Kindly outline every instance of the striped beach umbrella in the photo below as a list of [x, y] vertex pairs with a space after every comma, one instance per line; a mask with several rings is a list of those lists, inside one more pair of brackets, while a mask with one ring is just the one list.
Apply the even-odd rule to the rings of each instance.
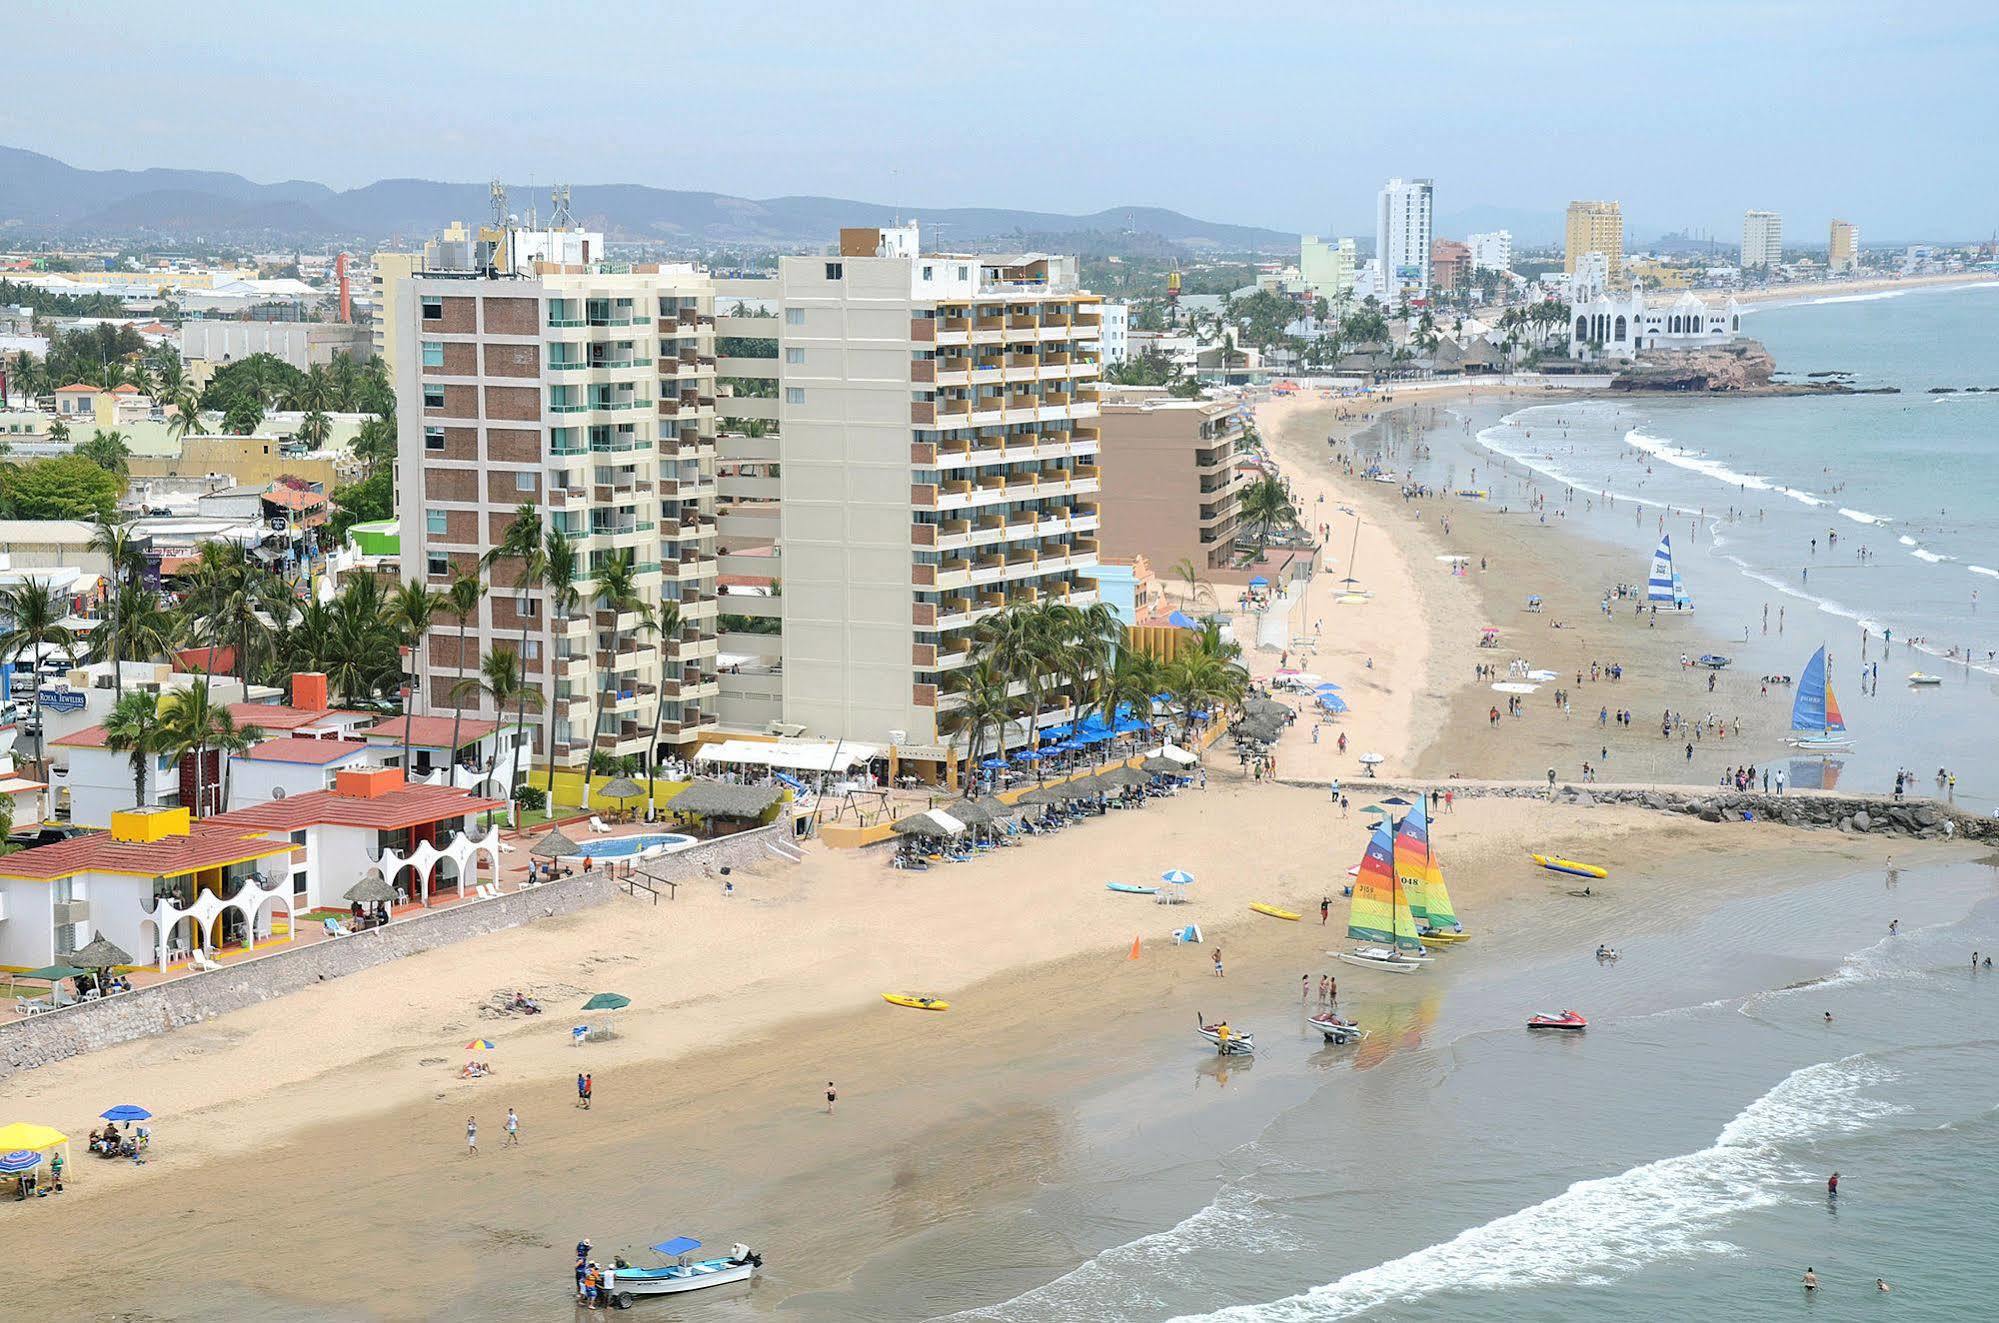
[[490, 1039], [478, 1038], [468, 1042], [465, 1046], [465, 1050], [470, 1051], [478, 1050], [489, 1051], [495, 1049], [495, 1045]]
[[0, 1155], [0, 1174], [17, 1174], [31, 1170], [40, 1165], [43, 1159], [41, 1153], [30, 1150], [16, 1150]]
[[1195, 879], [1191, 874], [1183, 870], [1173, 869], [1162, 874], [1162, 880], [1170, 884], [1179, 885], [1185, 885], [1193, 883]]

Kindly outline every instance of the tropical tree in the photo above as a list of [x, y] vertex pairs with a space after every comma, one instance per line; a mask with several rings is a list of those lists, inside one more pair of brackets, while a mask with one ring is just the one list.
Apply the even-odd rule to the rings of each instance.
[[1186, 599], [1190, 606], [1197, 606], [1204, 596], [1212, 608], [1218, 601], [1212, 585], [1205, 579], [1190, 558], [1183, 558], [1173, 568], [1173, 573], [1180, 578], [1186, 592]]
[[[130, 661], [156, 661], [178, 646], [187, 623], [179, 613], [166, 607], [157, 591], [141, 586], [119, 584], [108, 601], [106, 620], [87, 637], [89, 661], [119, 664]], [[122, 676], [114, 666], [114, 687], [122, 699]]]
[[[68, 606], [63, 594], [47, 581], [30, 577], [12, 588], [0, 590], [0, 617], [9, 623], [4, 633], [0, 633], [0, 658], [16, 664], [26, 655], [39, 673], [45, 651], [54, 648], [73, 656], [77, 638], [63, 622], [68, 617]], [[45, 770], [45, 737], [42, 716], [42, 683], [35, 684], [32, 707], [37, 769]]]
[[218, 750], [220, 757], [220, 801], [224, 810], [228, 809], [234, 756], [243, 753], [264, 739], [267, 733], [264, 729], [253, 724], [238, 725], [228, 707], [221, 707], [215, 711], [209, 746]]
[[157, 697], [148, 692], [137, 691], [117, 699], [104, 725], [106, 748], [129, 755], [135, 793], [134, 808], [148, 807], [146, 789], [147, 770], [152, 760], [167, 748]]
[[397, 635], [400, 655], [406, 650], [409, 659], [404, 682], [399, 686], [403, 725], [402, 767], [407, 771], [411, 765], [411, 747], [410, 728], [419, 664], [420, 651], [437, 615], [447, 608], [446, 598], [418, 581], [408, 581], [390, 595], [384, 607], [384, 624]]
[[[678, 603], [664, 600], [657, 606], [653, 622], [655, 632], [660, 641], [660, 659], [661, 671], [663, 678], [677, 662], [683, 621]], [[656, 695], [652, 734], [646, 749], [645, 764], [649, 808], [653, 807], [654, 786], [660, 731], [665, 703], [665, 687], [662, 683]]]
[[1265, 477], [1252, 482], [1241, 491], [1239, 498], [1240, 516], [1258, 529], [1258, 546], [1259, 560], [1267, 550], [1272, 532], [1279, 526], [1296, 522], [1296, 513], [1288, 493], [1280, 481], [1272, 477]]
[[[627, 613], [638, 613], [643, 627], [652, 627], [652, 610], [639, 592], [634, 555], [629, 549], [620, 549], [609, 554], [597, 572], [596, 608], [611, 613], [612, 624], [606, 635], [608, 645], [601, 664], [595, 664], [597, 701], [589, 739], [590, 758], [594, 759], [610, 691], [616, 687], [615, 667], [623, 639], [615, 623], [618, 617]], [[592, 639], [599, 637], [593, 626]]]
[[[143, 570], [144, 560], [130, 523], [126, 520], [100, 518], [93, 527], [89, 549], [106, 557], [110, 571], [111, 592], [107, 596], [107, 617], [105, 627], [122, 644], [118, 622], [118, 611], [127, 586], [135, 586], [139, 575]], [[117, 699], [123, 699], [121, 662], [127, 655], [122, 647], [112, 650], [114, 692]]]
[[251, 397], [237, 397], [230, 402], [223, 414], [223, 430], [230, 435], [252, 435], [261, 423], [265, 412], [263, 406]]
[[[470, 621], [477, 615], [480, 603], [486, 592], [484, 581], [476, 572], [458, 574], [445, 596], [444, 609], [454, 616], [458, 623], [458, 646], [455, 665], [462, 674], [466, 669], [467, 639]], [[450, 758], [455, 763], [458, 752], [464, 704], [457, 701], [454, 689], [453, 698], [454, 715]]]
[[[527, 608], [532, 592], [543, 584], [546, 572], [546, 560], [540, 511], [533, 503], [523, 503], [518, 506], [499, 543], [483, 555], [480, 566], [488, 570], [501, 560], [515, 561], [516, 569], [513, 585], [517, 615], [521, 628], [521, 645], [513, 654], [517, 662], [525, 655], [529, 624]], [[517, 686], [516, 705], [516, 768], [513, 789], [517, 789], [526, 768], [525, 720], [528, 688], [524, 683]]]
[[211, 683], [205, 677], [200, 684], [169, 692], [160, 701], [162, 751], [169, 753], [176, 763], [194, 757], [194, 799], [190, 809], [194, 817], [201, 818], [206, 810], [206, 752], [216, 732], [216, 718], [223, 706], [214, 702]]
[[131, 450], [122, 433], [116, 430], [106, 431], [98, 428], [89, 440], [78, 444], [73, 453], [90, 461], [106, 472], [114, 475], [122, 481], [129, 478]]
[[978, 656], [968, 664], [946, 673], [940, 688], [943, 695], [957, 701], [945, 706], [938, 719], [939, 728], [949, 735], [965, 734], [966, 750], [959, 783], [969, 794], [976, 783], [975, 769], [986, 746], [985, 735], [988, 726], [993, 730], [996, 750], [1005, 754], [1004, 731], [1014, 709], [1006, 674], [990, 654]]
[[984, 647], [1010, 685], [1021, 685], [1030, 739], [1038, 732], [1039, 716], [1044, 707], [1048, 681], [1057, 669], [1059, 641], [1048, 614], [1040, 607], [1030, 606], [1003, 611], [982, 621], [974, 633], [975, 646]]
[[[478, 673], [464, 676], [452, 684], [450, 692], [453, 702], [463, 706], [468, 700], [475, 706], [489, 702], [502, 723], [509, 703], [524, 710], [530, 706], [539, 712], [545, 704], [540, 688], [525, 683], [518, 655], [509, 647], [502, 645], [493, 648], [483, 659]], [[517, 751], [515, 762], [517, 770], [525, 760]], [[510, 794], [510, 799], [519, 792], [518, 779]]]
[[[558, 529], [545, 534], [542, 552], [541, 575], [555, 643], [566, 644], [569, 622], [582, 602], [582, 596], [575, 584], [581, 573], [581, 557], [574, 543]], [[545, 724], [550, 804], [554, 799], [554, 749], [557, 721], [552, 713]], [[551, 686], [558, 699], [562, 698], [561, 685]], [[544, 660], [544, 675], [552, 671], [552, 664]], [[583, 803], [587, 804], [587, 760]]]
[[1227, 707], [1239, 703], [1247, 689], [1248, 675], [1239, 664], [1224, 660], [1199, 645], [1187, 650], [1166, 665], [1161, 679], [1179, 711], [1183, 740], [1193, 745], [1194, 714], [1216, 706]]
[[309, 449], [316, 450], [322, 449], [331, 438], [331, 422], [327, 414], [317, 409], [306, 412], [300, 423], [296, 435]]
[[354, 456], [363, 463], [366, 475], [371, 478], [386, 465], [393, 465], [396, 456], [398, 440], [393, 420], [377, 416], [365, 420], [360, 426], [350, 447]]

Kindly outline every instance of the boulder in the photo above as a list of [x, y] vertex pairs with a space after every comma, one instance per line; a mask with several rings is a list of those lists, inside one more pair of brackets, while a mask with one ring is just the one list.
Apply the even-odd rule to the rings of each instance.
[[1853, 829], [1862, 832], [1866, 832], [1872, 829], [1875, 824], [1871, 815], [1865, 809], [1854, 812], [1850, 821]]

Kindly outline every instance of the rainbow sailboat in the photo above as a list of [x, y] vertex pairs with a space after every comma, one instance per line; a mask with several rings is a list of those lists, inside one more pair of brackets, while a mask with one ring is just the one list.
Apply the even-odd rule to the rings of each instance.
[[1366, 944], [1346, 951], [1328, 952], [1346, 963], [1398, 973], [1412, 973], [1432, 958], [1424, 953], [1406, 894], [1395, 872], [1395, 832], [1385, 819], [1377, 823], [1354, 882], [1350, 907], [1348, 937]]
[[1830, 662], [1822, 645], [1813, 655], [1797, 681], [1791, 724], [1794, 735], [1787, 741], [1792, 747], [1808, 750], [1834, 750], [1850, 748], [1854, 741], [1846, 733], [1846, 726], [1830, 682]]
[[1468, 940], [1457, 918], [1443, 877], [1438, 856], [1430, 837], [1426, 801], [1421, 798], [1397, 828], [1394, 853], [1395, 871], [1408, 899], [1420, 942], [1425, 948], [1440, 949]]

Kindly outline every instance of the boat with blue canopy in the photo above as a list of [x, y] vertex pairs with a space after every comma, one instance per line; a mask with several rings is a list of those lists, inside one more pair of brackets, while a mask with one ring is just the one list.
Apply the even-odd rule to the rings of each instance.
[[621, 1254], [605, 1272], [603, 1291], [607, 1300], [617, 1308], [629, 1308], [636, 1297], [680, 1293], [749, 1280], [763, 1264], [762, 1256], [740, 1242], [732, 1247], [729, 1256], [697, 1260], [691, 1256], [703, 1247], [700, 1241], [682, 1235], [648, 1247], [655, 1253], [673, 1261], [652, 1267], [632, 1267]]

